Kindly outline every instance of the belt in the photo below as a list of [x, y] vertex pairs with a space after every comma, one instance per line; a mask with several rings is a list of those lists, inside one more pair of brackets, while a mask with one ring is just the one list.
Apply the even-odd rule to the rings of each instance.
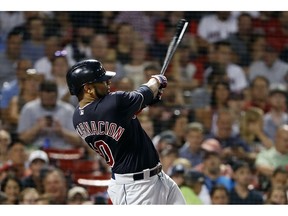
[[138, 180], [142, 180], [145, 179], [145, 173], [149, 173], [148, 177], [151, 177], [156, 175], [161, 172], [162, 168], [162, 166], [159, 162], [159, 164], [153, 168], [149, 169], [146, 169], [142, 171], [137, 173], [121, 174], [116, 174], [112, 172], [112, 176], [111, 174], [112, 179], [117, 179], [117, 175], [124, 177], [129, 177], [130, 175], [131, 179], [132, 177], [134, 181]]

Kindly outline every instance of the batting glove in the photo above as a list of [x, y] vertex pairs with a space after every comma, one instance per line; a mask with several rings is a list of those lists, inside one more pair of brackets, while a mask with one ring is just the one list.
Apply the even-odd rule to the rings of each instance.
[[157, 95], [155, 97], [150, 104], [151, 105], [155, 104], [161, 101], [163, 92], [163, 88], [159, 88]]
[[153, 75], [150, 77], [157, 79], [160, 84], [159, 89], [166, 88], [168, 82], [166, 77], [163, 75]]

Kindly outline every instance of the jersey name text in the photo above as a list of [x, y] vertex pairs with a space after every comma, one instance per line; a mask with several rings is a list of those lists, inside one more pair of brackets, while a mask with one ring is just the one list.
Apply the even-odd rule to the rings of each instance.
[[119, 126], [115, 123], [111, 123], [107, 121], [98, 121], [97, 123], [94, 121], [90, 121], [90, 125], [88, 122], [79, 123], [76, 127], [76, 130], [77, 132], [81, 137], [84, 140], [86, 137], [96, 135], [106, 135], [112, 138], [117, 141], [120, 139], [125, 130], [123, 127]]

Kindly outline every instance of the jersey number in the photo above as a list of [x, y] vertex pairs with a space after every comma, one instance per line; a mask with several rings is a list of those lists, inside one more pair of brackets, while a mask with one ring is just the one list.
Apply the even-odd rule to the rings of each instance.
[[102, 140], [100, 140], [95, 142], [93, 148], [94, 146], [94, 149], [100, 156], [104, 158], [108, 165], [109, 164], [112, 168], [113, 166], [115, 161], [114, 160], [113, 156], [109, 147], [107, 143], [106, 143]]

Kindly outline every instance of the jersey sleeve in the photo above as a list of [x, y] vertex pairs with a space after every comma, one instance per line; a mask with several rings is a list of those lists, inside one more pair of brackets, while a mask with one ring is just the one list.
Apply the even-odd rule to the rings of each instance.
[[121, 110], [124, 111], [131, 117], [135, 115], [135, 113], [142, 109], [152, 102], [153, 98], [153, 93], [150, 89], [149, 87], [142, 85], [137, 90], [129, 92], [120, 91], [117, 95], [117, 103]]

